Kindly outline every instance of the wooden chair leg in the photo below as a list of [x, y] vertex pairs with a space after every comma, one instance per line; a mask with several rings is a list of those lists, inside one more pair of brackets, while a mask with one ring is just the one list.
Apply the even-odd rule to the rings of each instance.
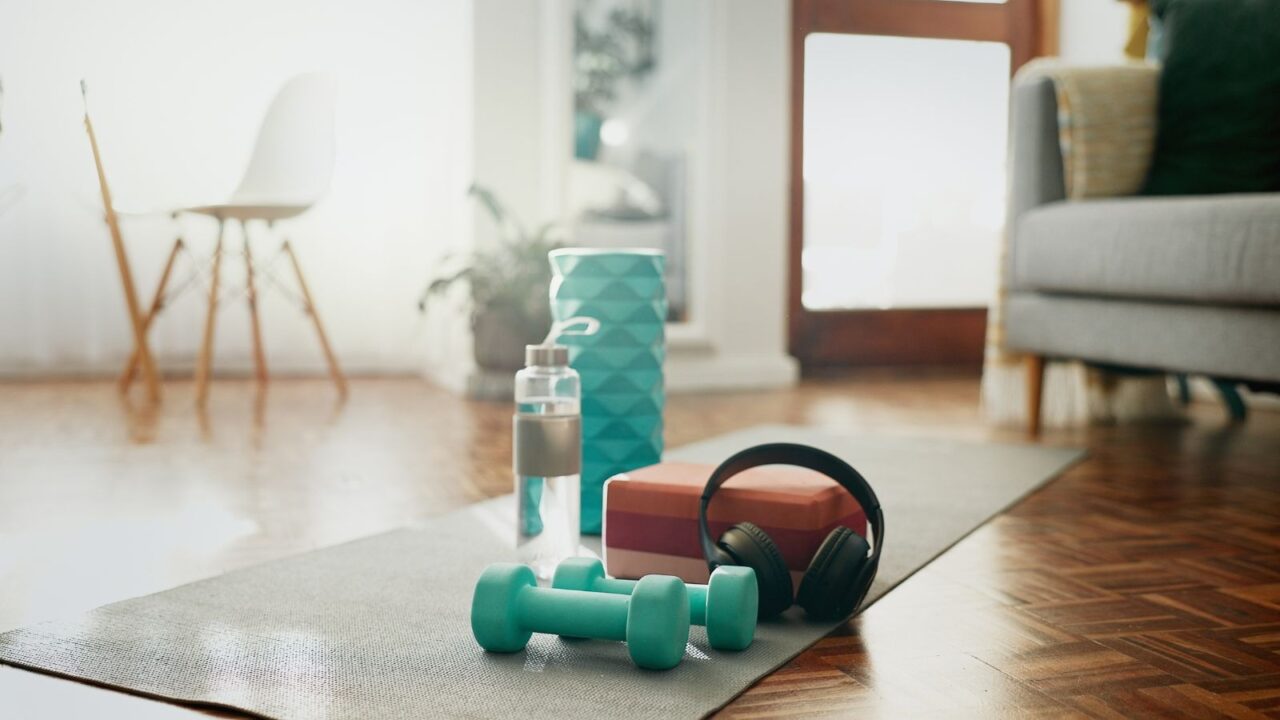
[[[110, 232], [114, 253], [122, 283], [134, 339], [134, 345], [144, 376], [149, 400], [154, 403], [160, 401], [161, 391], [158, 372], [148, 346], [142, 315], [130, 266], [106, 177], [94, 129], [86, 107], [84, 120], [94, 160], [104, 207], [105, 219]], [[83, 94], [84, 85], [82, 80], [81, 89]]]
[[220, 278], [220, 268], [225, 227], [225, 221], [219, 218], [219, 229], [213, 257], [211, 280], [202, 346], [197, 362], [195, 377], [196, 393], [196, 402], [199, 407], [203, 407], [207, 401], [209, 379], [211, 367]]
[[[175, 241], [166, 261], [151, 303], [143, 323], [143, 334], [147, 333], [152, 323], [164, 306], [164, 295], [178, 254], [184, 246], [183, 241], [180, 236]], [[136, 376], [139, 365], [140, 355], [136, 347], [118, 381], [120, 392], [127, 392]]]
[[1031, 355], [1026, 358], [1026, 382], [1028, 425], [1028, 434], [1032, 437], [1038, 437], [1040, 433], [1044, 374], [1045, 370], [1045, 360], [1043, 356], [1037, 355]]
[[301, 292], [306, 306], [306, 310], [311, 317], [315, 325], [320, 343], [328, 365], [331, 376], [341, 396], [345, 397], [347, 393], [347, 385], [336, 358], [333, 353], [303, 274], [299, 263], [289, 241], [285, 240], [283, 244], [283, 248], [289, 258], [296, 275]]
[[249, 240], [247, 223], [242, 221], [243, 246], [246, 271], [246, 283], [247, 301], [250, 311], [252, 342], [256, 379], [261, 384], [265, 384], [268, 379], [267, 369], [262, 340], [255, 282], [255, 276]]

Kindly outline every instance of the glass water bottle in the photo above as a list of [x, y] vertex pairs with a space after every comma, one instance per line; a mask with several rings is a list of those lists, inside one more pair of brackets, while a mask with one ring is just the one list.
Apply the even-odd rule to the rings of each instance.
[[526, 367], [516, 374], [513, 460], [516, 506], [516, 546], [519, 561], [532, 566], [539, 578], [549, 579], [559, 561], [576, 554], [579, 545], [581, 434], [580, 401], [580, 380], [577, 372], [568, 366], [568, 348], [562, 345], [545, 344], [526, 346]]

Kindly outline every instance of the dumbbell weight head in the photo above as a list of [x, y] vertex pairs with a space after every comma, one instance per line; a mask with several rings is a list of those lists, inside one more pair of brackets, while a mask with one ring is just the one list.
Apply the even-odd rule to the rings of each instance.
[[474, 637], [485, 650], [496, 652], [516, 652], [525, 647], [533, 632], [559, 633], [563, 635], [626, 641], [631, 658], [638, 666], [651, 669], [670, 669], [683, 659], [689, 628], [687, 590], [679, 579], [667, 576], [651, 576], [638, 583], [629, 597], [538, 587], [532, 570], [524, 565], [498, 563], [487, 568], [477, 583], [472, 605], [471, 623]]
[[537, 586], [536, 575], [527, 565], [501, 563], [491, 565], [485, 570], [478, 581], [474, 592], [471, 613], [471, 627], [477, 643], [486, 650], [493, 652], [517, 652], [526, 646], [533, 632], [520, 621], [518, 611], [520, 594], [525, 588]]
[[744, 650], [753, 642], [758, 616], [758, 587], [754, 570], [748, 567], [736, 566], [721, 566], [712, 572], [707, 585], [705, 607], [705, 620], [708, 642], [715, 648], [725, 650]]
[[[606, 577], [602, 562], [596, 558], [575, 557], [561, 560], [555, 568], [552, 580], [552, 588], [602, 592], [609, 592], [614, 590], [605, 583], [610, 579]], [[624, 587], [618, 589], [619, 594], [629, 594], [635, 581], [621, 581]]]
[[[713, 572], [707, 585], [687, 585], [691, 623], [706, 626], [709, 645], [721, 650], [744, 650], [753, 641], [757, 618], [758, 592], [754, 572], [751, 568], [736, 566], [722, 566]], [[607, 578], [601, 561], [589, 558], [571, 558], [561, 562], [556, 568], [552, 585], [556, 588], [619, 594], [630, 594], [633, 590], [637, 581]]]
[[640, 579], [630, 597], [627, 625], [627, 643], [631, 658], [638, 666], [654, 669], [667, 669], [677, 666], [682, 659], [687, 645], [690, 625], [689, 621], [687, 591], [681, 580], [671, 576], [653, 575]]

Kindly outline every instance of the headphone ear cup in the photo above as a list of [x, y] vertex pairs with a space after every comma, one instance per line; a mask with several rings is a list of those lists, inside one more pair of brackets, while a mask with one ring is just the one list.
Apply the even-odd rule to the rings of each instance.
[[758, 618], [763, 619], [778, 615], [793, 604], [793, 588], [790, 572], [777, 546], [763, 530], [748, 521], [732, 525], [721, 536], [717, 544], [735, 560], [735, 564], [751, 568], [755, 571], [759, 593]]
[[869, 545], [865, 539], [848, 528], [841, 526], [833, 530], [824, 541], [811, 562], [802, 580], [796, 602], [803, 607], [808, 615], [816, 619], [839, 619], [851, 613], [865, 593], [856, 587], [865, 580], [868, 559]]
[[876, 573], [876, 566], [869, 558], [863, 565], [848, 596], [848, 608], [842, 612], [844, 616], [850, 615], [860, 607], [868, 593]]

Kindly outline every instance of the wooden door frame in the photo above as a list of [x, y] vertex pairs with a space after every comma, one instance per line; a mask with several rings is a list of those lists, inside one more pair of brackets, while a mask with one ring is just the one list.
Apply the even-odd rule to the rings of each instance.
[[818, 32], [955, 39], [1001, 42], [1011, 46], [1011, 72], [1038, 55], [1056, 52], [1058, 0], [1010, 0], [1003, 4], [964, 3], [941, 0], [792, 0], [790, 174], [788, 266], [788, 321], [789, 351], [807, 367], [829, 365], [888, 365], [977, 364], [982, 360], [987, 307], [877, 310], [807, 310], [803, 304], [803, 162], [804, 48], [807, 35]]

